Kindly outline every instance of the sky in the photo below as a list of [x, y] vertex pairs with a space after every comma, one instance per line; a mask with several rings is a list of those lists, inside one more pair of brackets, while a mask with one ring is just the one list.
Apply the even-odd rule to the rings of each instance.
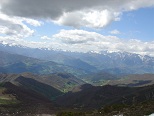
[[46, 48], [50, 49], [67, 51], [78, 52], [87, 52], [92, 51], [98, 53], [102, 51], [107, 50], [113, 52], [124, 52], [137, 53], [137, 54], [154, 56], [154, 0], [89, 0], [0, 0], [0, 43], [5, 44], [14, 45], [18, 45], [35, 48]]

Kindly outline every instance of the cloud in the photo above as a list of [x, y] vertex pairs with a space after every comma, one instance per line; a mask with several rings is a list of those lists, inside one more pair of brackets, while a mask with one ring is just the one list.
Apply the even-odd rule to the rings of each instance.
[[58, 20], [54, 21], [56, 23], [60, 25], [65, 25], [74, 27], [78, 28], [80, 27], [84, 27], [99, 28], [104, 27], [114, 20], [115, 21], [117, 20], [119, 15], [117, 14], [119, 13], [113, 13], [109, 11], [107, 9], [100, 11], [92, 10], [87, 13], [86, 11], [77, 11], [73, 12], [65, 13], [60, 17], [59, 18]]
[[89, 27], [98, 28], [103, 27], [109, 24], [113, 21], [117, 21], [120, 20], [120, 16], [123, 12], [133, 10], [140, 8], [154, 6], [154, 0], [151, 0], [147, 2], [147, 0], [94, 0], [90, 0], [92, 1], [86, 0], [39, 0], [1, 0], [1, 11], [6, 14], [9, 15], [15, 16], [32, 18], [37, 19], [50, 19], [54, 22], [61, 25], [71, 26], [78, 27], [82, 26]]
[[76, 30], [62, 30], [58, 33], [54, 35], [50, 38], [48, 36], [44, 36], [40, 38], [48, 39], [48, 41], [40, 42], [28, 41], [21, 39], [18, 38], [14, 36], [8, 36], [4, 37], [0, 36], [0, 43], [5, 43], [13, 45], [20, 45], [28, 47], [37, 48], [44, 48], [56, 50], [60, 50], [76, 52], [85, 52], [94, 51], [98, 53], [102, 51], [108, 50], [109, 51], [117, 51], [135, 53], [145, 55], [147, 55], [154, 56], [154, 41], [148, 42], [144, 42], [140, 40], [135, 39], [127, 40], [122, 39], [115, 36], [110, 36], [112, 35], [105, 36], [101, 34], [95, 32], [91, 32], [82, 30]]
[[118, 51], [134, 53], [145, 55], [149, 55], [154, 56], [154, 52], [153, 54], [154, 48], [154, 41], [152, 42], [144, 42], [140, 40], [135, 39], [127, 40], [121, 39], [115, 36], [109, 36], [111, 35], [105, 36], [104, 35], [94, 32], [90, 32], [82, 30], [62, 30], [57, 34], [53, 35], [53, 37], [55, 41], [60, 43], [61, 44], [61, 48], [63, 48], [63, 44], [64, 45], [69, 47], [65, 47], [65, 50], [69, 50], [73, 51], [84, 52], [94, 51], [99, 52], [106, 50], [113, 51]]
[[0, 43], [5, 44], [7, 44], [11, 46], [16, 46], [14, 45], [27, 47], [34, 48], [44, 48], [44, 46], [49, 47], [47, 44], [47, 42], [39, 42], [31, 41], [27, 41], [23, 39], [20, 39], [16, 37], [8, 36], [4, 37], [0, 36]]
[[13, 18], [8, 18], [8, 20], [0, 18], [0, 33], [3, 34], [11, 36], [15, 36], [21, 38], [23, 38], [31, 36], [34, 32], [34, 31], [27, 27], [27, 26], [20, 22], [15, 22], [11, 19]]
[[27, 18], [23, 18], [22, 21], [24, 21], [29, 24], [36, 27], [40, 26], [44, 23], [36, 20], [35, 20]]
[[94, 32], [90, 32], [82, 30], [62, 30], [57, 34], [53, 35], [53, 39], [54, 38], [61, 41], [62, 43], [71, 44], [79, 44], [86, 43], [90, 41], [95, 41], [97, 37], [98, 34]]
[[7, 36], [9, 35], [10, 36], [15, 36], [19, 38], [25, 38], [33, 35], [34, 34], [34, 30], [30, 29], [25, 23], [25, 22], [33, 26], [41, 26], [42, 24], [42, 23], [36, 20], [31, 19], [27, 18], [23, 18], [11, 16], [6, 15], [0, 12], [0, 34], [3, 34]]
[[[145, 42], [138, 40], [129, 40], [127, 41], [121, 38], [114, 36], [108, 35], [110, 36], [105, 36], [95, 32], [90, 32], [82, 30], [79, 30], [80, 27], [101, 28], [106, 26], [114, 21], [119, 21], [123, 12], [134, 10], [141, 8], [154, 6], [154, 0], [146, 1], [148, 0], [87, 0], [1, 0], [0, 5], [0, 34], [5, 36], [0, 36], [0, 43], [8, 43], [12, 45], [21, 45], [29, 47], [38, 48], [42, 48], [59, 49], [73, 51], [83, 52], [94, 51], [99, 52], [103, 50], [116, 51], [125, 51], [133, 53], [144, 54], [150, 55], [154, 56], [154, 41], [150, 42]], [[45, 36], [40, 37], [40, 39], [49, 40], [41, 42], [27, 41], [23, 39], [32, 36], [35, 32], [29, 25], [37, 27], [43, 25], [42, 21], [48, 20], [60, 25], [71, 26], [79, 29], [73, 30], [62, 30], [56, 34], [51, 37]], [[117, 30], [113, 30], [110, 34], [118, 34], [121, 33]]]
[[41, 39], [44, 40], [49, 40], [52, 39], [47, 36], [42, 36]]
[[111, 34], [120, 34], [120, 31], [119, 31], [115, 29], [115, 30], [110, 31]]

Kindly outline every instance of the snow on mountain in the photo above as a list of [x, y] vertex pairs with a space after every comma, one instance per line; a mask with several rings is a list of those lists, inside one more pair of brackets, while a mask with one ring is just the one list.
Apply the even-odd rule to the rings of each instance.
[[10, 46], [10, 45], [6, 43], [2, 43], [1, 45], [0, 43], [0, 51], [2, 51], [17, 54], [35, 58], [43, 60], [52, 61], [65, 65], [67, 65], [80, 68], [82, 69], [84, 66], [84, 70], [92, 71], [93, 70], [101, 71], [103, 70], [107, 72], [113, 73], [126, 73], [130, 74], [135, 73], [154, 73], [154, 57], [152, 57], [145, 55], [135, 54], [126, 52], [114, 51], [100, 51], [102, 52], [91, 51], [86, 53], [78, 52], [65, 51], [61, 50], [56, 50], [40, 48], [30, 48], [23, 46], [13, 45], [15, 46]]

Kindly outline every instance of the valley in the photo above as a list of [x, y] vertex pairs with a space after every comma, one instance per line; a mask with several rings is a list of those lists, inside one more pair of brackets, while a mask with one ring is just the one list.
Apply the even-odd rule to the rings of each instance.
[[0, 116], [154, 116], [154, 0], [68, 0], [0, 0]]
[[[1, 115], [19, 116], [23, 115], [28, 115], [32, 116], [38, 114], [44, 114], [54, 116], [111, 116], [121, 114], [128, 116], [132, 116], [136, 114], [136, 112], [140, 116], [142, 114], [148, 115], [154, 112], [154, 103], [153, 99], [154, 93], [154, 58], [149, 56], [143, 56], [136, 54], [118, 52], [110, 53], [105, 51], [100, 54], [92, 53], [84, 53], [57, 51], [41, 49], [23, 48], [25, 47], [2, 45], [1, 43], [0, 48], [0, 95], [0, 111]], [[140, 114], [138, 112], [140, 109]]]

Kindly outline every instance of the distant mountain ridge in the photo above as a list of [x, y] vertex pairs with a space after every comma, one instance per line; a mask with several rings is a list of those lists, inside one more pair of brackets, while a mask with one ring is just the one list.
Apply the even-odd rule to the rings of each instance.
[[67, 51], [58, 51], [50, 50], [46, 49], [30, 48], [19, 46], [12, 46], [0, 44], [0, 50], [6, 52], [23, 55], [25, 56], [43, 60], [56, 62], [56, 63], [75, 68], [84, 71], [86, 75], [87, 74], [95, 73], [101, 71], [117, 75], [132, 74], [133, 74], [154, 73], [154, 57], [152, 57], [145, 55], [134, 54], [125, 52], [113, 52], [103, 51], [99, 53], [88, 52], [88, 53], [69, 52]]
[[64, 73], [71, 73], [75, 75], [80, 75], [85, 74], [88, 72], [84, 70], [82, 70], [80, 68], [68, 66], [68, 65], [59, 64], [55, 62], [51, 61], [47, 61], [30, 57], [25, 56], [17, 54], [10, 53], [2, 51], [0, 51], [0, 73], [18, 73], [29, 72], [37, 74], [48, 74], [61, 72]]
[[139, 87], [146, 86], [154, 84], [154, 74], [132, 74], [124, 76], [123, 77], [116, 80], [110, 80], [108, 83], [108, 84], [113, 85], [121, 86], [134, 87]]
[[154, 91], [154, 58], [149, 56], [143, 56], [138, 54], [134, 54], [125, 52], [113, 52], [103, 51], [99, 53], [91, 52], [86, 53], [82, 53], [66, 51], [58, 51], [46, 49], [30, 48], [21, 46], [17, 46], [5, 45], [0, 44], [0, 103], [4, 103], [0, 108], [6, 109], [2, 112], [5, 114], [12, 113], [19, 115], [23, 115], [25, 113], [33, 113], [37, 114], [42, 113], [47, 113], [51, 114], [57, 110], [63, 110], [69, 111], [69, 109], [79, 111], [93, 111], [92, 114], [87, 114], [93, 116], [102, 116], [100, 115], [110, 116], [116, 113], [117, 114], [122, 112], [132, 116], [134, 116], [139, 113], [140, 115], [147, 114], [147, 111], [151, 111], [148, 114], [152, 113], [154, 104], [153, 99]]

